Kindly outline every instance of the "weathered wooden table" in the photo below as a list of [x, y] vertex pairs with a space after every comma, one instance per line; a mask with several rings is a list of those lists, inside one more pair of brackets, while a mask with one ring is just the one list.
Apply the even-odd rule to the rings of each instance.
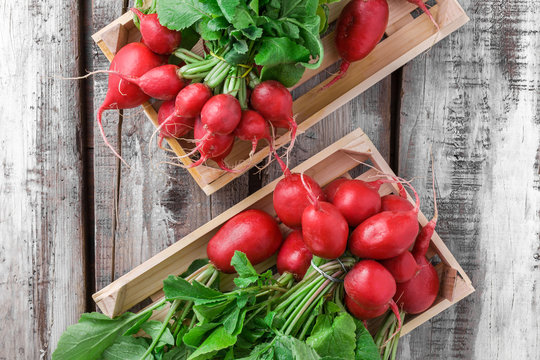
[[[163, 164], [167, 156], [147, 141], [154, 128], [139, 110], [106, 114], [106, 131], [132, 167], [122, 167], [96, 134], [94, 115], [106, 91], [106, 79], [100, 76], [80, 82], [59, 79], [88, 70], [107, 68], [108, 63], [89, 36], [127, 10], [128, 1], [95, 0], [91, 1], [43, 1], [2, 3], [0, 84], [1, 88], [0, 163], [0, 359], [28, 359], [49, 358], [63, 329], [77, 320], [81, 312], [94, 310], [91, 294], [278, 176], [275, 165], [261, 173], [244, 175], [212, 196], [207, 198], [184, 170]], [[540, 11], [535, 0], [461, 0], [471, 19], [470, 23], [300, 136], [290, 162], [294, 166], [358, 127], [362, 127], [400, 175], [415, 178], [427, 214], [432, 213], [429, 175], [429, 147], [433, 146], [440, 212], [438, 231], [472, 279], [477, 292], [404, 338], [399, 348], [402, 359], [534, 359], [540, 352], [540, 173], [540, 36], [538, 30]]]

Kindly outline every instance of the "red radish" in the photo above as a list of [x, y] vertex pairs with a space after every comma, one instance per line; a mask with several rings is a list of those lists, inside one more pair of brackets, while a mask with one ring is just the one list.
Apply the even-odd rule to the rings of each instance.
[[419, 267], [413, 255], [408, 251], [406, 251], [401, 254], [393, 258], [381, 261], [381, 263], [393, 276], [396, 282], [400, 283], [408, 281], [416, 274], [419, 269]]
[[[385, 306], [390, 306], [395, 315], [398, 320], [398, 328], [396, 332], [397, 334], [401, 328], [401, 319], [399, 315], [399, 310], [392, 298], [396, 291], [396, 283], [390, 272], [377, 262], [373, 260], [361, 260], [346, 274], [344, 281], [344, 286], [346, 294], [350, 297], [349, 306], [352, 301], [362, 309], [356, 309], [355, 306], [350, 306], [354, 309], [359, 310], [373, 310], [369, 315], [374, 315]], [[367, 315], [365, 313], [359, 315]]]
[[408, 2], [413, 4], [419, 7], [422, 11], [426, 13], [429, 18], [435, 26], [437, 29], [437, 31], [441, 30], [438, 24], [433, 17], [431, 13], [425, 4], [423, 0], [407, 0]]
[[351, 180], [342, 183], [334, 193], [332, 202], [346, 219], [350, 227], [351, 226], [357, 226], [365, 220], [379, 212], [381, 208], [381, 199], [377, 189], [371, 185], [361, 180]]
[[324, 191], [327, 201], [332, 202], [335, 194], [340, 185], [350, 180], [346, 178], [337, 178], [327, 185], [324, 189]]
[[241, 119], [235, 131], [235, 135], [240, 139], [246, 141], [250, 141], [252, 144], [252, 149], [249, 156], [251, 156], [255, 153], [259, 140], [266, 139], [270, 146], [270, 150], [273, 151], [273, 141], [267, 121], [257, 112], [253, 110], [244, 110], [242, 113]]
[[[171, 120], [161, 128], [158, 143], [161, 148], [162, 144], [163, 137], [168, 137], [179, 138], [187, 134], [194, 126], [195, 118], [186, 118], [178, 116], [174, 116]], [[158, 112], [158, 124], [160, 125], [164, 123], [175, 110], [175, 101], [171, 100], [163, 103], [160, 108]]]
[[131, 11], [135, 13], [140, 20], [140, 32], [145, 44], [154, 52], [158, 54], [165, 55], [171, 54], [180, 44], [182, 39], [181, 32], [168, 29], [168, 28], [160, 24], [157, 14], [145, 14], [136, 8], [132, 8]]
[[419, 209], [419, 199], [417, 193], [411, 186], [416, 198], [416, 205], [412, 210], [406, 211], [383, 211], [367, 219], [363, 222], [353, 231], [349, 240], [349, 248], [352, 254], [361, 258], [382, 259], [388, 259], [396, 256], [407, 250], [413, 243], [418, 233], [419, 226], [417, 217]]
[[402, 306], [405, 311], [411, 314], [417, 314], [426, 310], [432, 305], [436, 298], [439, 290], [439, 277], [434, 267], [426, 258], [426, 253], [429, 247], [430, 241], [433, 235], [438, 217], [435, 189], [433, 184], [434, 206], [435, 209], [433, 218], [424, 226], [418, 235], [412, 253], [419, 269], [415, 275], [409, 281], [399, 284], [395, 296], [396, 302]]
[[279, 248], [282, 242], [282, 235], [276, 221], [268, 214], [261, 210], [251, 209], [238, 214], [226, 222], [210, 240], [207, 246], [207, 255], [211, 262], [221, 271], [227, 273], [234, 273], [235, 271], [230, 263], [235, 251], [239, 251], [244, 252], [252, 264], [257, 264], [265, 260], [275, 253]]
[[152, 69], [139, 77], [135, 77], [118, 74], [120, 76], [125, 80], [137, 85], [143, 92], [153, 98], [160, 100], [173, 100], [177, 95], [187, 84], [187, 80], [183, 79], [178, 71], [179, 67], [172, 64], [165, 64]]
[[197, 145], [196, 149], [200, 154], [200, 159], [186, 167], [188, 168], [192, 168], [200, 165], [210, 159], [214, 160], [222, 170], [229, 172], [234, 172], [234, 170], [229, 169], [225, 164], [224, 159], [230, 152], [234, 143], [234, 135], [222, 135], [209, 133], [202, 124], [202, 123], [199, 117], [195, 122], [194, 133], [194, 138], [196, 139]]
[[228, 94], [220, 94], [212, 97], [205, 103], [201, 111], [201, 120], [206, 129], [212, 134], [227, 135], [232, 133], [236, 128], [240, 122], [242, 114], [240, 103], [236, 98]]
[[338, 75], [323, 88], [326, 88], [332, 85], [344, 76], [352, 62], [358, 61], [366, 57], [375, 47], [384, 35], [388, 23], [389, 13], [389, 8], [386, 0], [352, 0], [343, 9], [338, 19], [336, 33], [336, 45], [340, 55], [343, 60]]
[[334, 259], [339, 257], [345, 252], [347, 245], [347, 240], [349, 233], [349, 228], [346, 220], [337, 208], [333, 204], [324, 201], [320, 201], [306, 182], [303, 173], [300, 178], [308, 194], [308, 198], [311, 204], [306, 207], [303, 212], [301, 222], [304, 242], [309, 250], [315, 255], [327, 259]]
[[212, 96], [212, 92], [209, 87], [201, 83], [194, 83], [187, 86], [180, 91], [176, 97], [175, 104], [176, 111], [174, 115], [186, 117], [192, 117], [194, 118], [200, 115], [202, 109], [205, 104]]
[[257, 111], [276, 128], [286, 128], [291, 130], [291, 143], [290, 148], [293, 148], [296, 136], [297, 125], [294, 119], [292, 110], [293, 102], [291, 94], [286, 87], [279, 82], [274, 80], [268, 80], [260, 83], [254, 88], [250, 98], [250, 102], [253, 109]]
[[409, 211], [413, 209], [414, 205], [406, 198], [392, 194], [386, 195], [381, 198], [381, 211]]
[[311, 260], [313, 256], [303, 241], [302, 232], [298, 230], [291, 233], [285, 240], [278, 253], [277, 260], [277, 269], [280, 274], [288, 272], [294, 275], [296, 280], [299, 281], [303, 278], [307, 270], [310, 266]]
[[372, 308], [366, 308], [357, 303], [349, 296], [345, 293], [345, 304], [350, 313], [358, 319], [363, 320], [367, 320], [375, 318], [385, 313], [388, 309], [390, 305], [388, 304], [382, 305], [378, 307]]
[[140, 43], [129, 43], [120, 49], [112, 61], [109, 70], [113, 72], [109, 77], [107, 94], [104, 101], [98, 110], [97, 115], [97, 119], [101, 134], [106, 144], [113, 152], [117, 157], [121, 159], [121, 157], [108, 141], [104, 132], [102, 121], [102, 115], [105, 110], [116, 109], [126, 109], [139, 106], [151, 98], [146, 94], [136, 85], [124, 80], [119, 76], [113, 73], [119, 73], [125, 76], [134, 77], [139, 77], [154, 68], [162, 64], [160, 57], [152, 52], [148, 47]]
[[[273, 204], [277, 215], [284, 224], [291, 228], [299, 228], [302, 223], [302, 216], [304, 209], [310, 205], [309, 192], [303, 184], [301, 174], [293, 173], [282, 164], [282, 169], [285, 173], [285, 177], [279, 181], [275, 188], [273, 195]], [[303, 175], [304, 181], [311, 190], [312, 195], [319, 200], [325, 200], [324, 195], [322, 190], [315, 180], [306, 175]]]
[[322, 201], [316, 201], [313, 205], [309, 205], [304, 211], [302, 217], [302, 232], [306, 246], [315, 255], [327, 259], [335, 259], [342, 255], [346, 250], [349, 231], [348, 225], [346, 220], [336, 207], [330, 203]]

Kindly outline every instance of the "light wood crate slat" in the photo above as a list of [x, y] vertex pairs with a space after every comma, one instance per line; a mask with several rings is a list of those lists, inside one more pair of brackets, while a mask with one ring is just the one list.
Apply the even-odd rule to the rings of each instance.
[[[281, 178], [279, 178], [229, 209], [128, 273], [92, 296], [102, 311], [109, 316], [115, 317], [150, 297], [154, 301], [162, 297], [162, 281], [171, 274], [177, 275], [185, 271], [193, 260], [206, 257], [206, 246], [208, 241], [227, 220], [244, 210], [254, 208], [263, 210], [275, 217], [272, 201], [273, 190]], [[360, 162], [371, 162], [376, 169], [389, 174], [394, 173], [362, 129], [358, 129], [320, 152], [292, 170], [296, 172], [302, 172], [310, 176], [323, 186], [341, 176], [350, 177], [349, 171], [359, 166], [363, 166]], [[439, 296], [432, 307], [421, 315], [409, 316], [401, 334], [405, 334], [474, 291], [470, 279], [435, 231], [432, 237], [430, 247], [430, 256], [438, 255], [442, 262], [436, 266], [441, 279], [441, 290]], [[394, 184], [384, 184], [380, 191], [381, 195], [399, 192]], [[259, 270], [265, 270], [275, 264], [275, 256], [255, 267]], [[371, 168], [357, 178], [369, 181], [377, 172]], [[417, 219], [423, 227], [429, 220], [420, 211]], [[224, 276], [225, 288], [230, 287], [232, 275]], [[282, 226], [284, 234], [288, 231], [286, 227]], [[159, 318], [161, 313], [155, 313], [154, 317]], [[409, 201], [414, 202], [410, 196]]]
[[[302, 96], [295, 100], [293, 110], [299, 129], [298, 134], [302, 133], [319, 121], [363, 92], [367, 89], [465, 24], [469, 19], [456, 0], [440, 0], [430, 9], [441, 27], [438, 33], [427, 16], [423, 14], [415, 18], [411, 14], [417, 7], [403, 0], [389, 0], [390, 17], [385, 39], [378, 44], [371, 54], [362, 60], [352, 64], [346, 76], [334, 85], [331, 90], [319, 91], [321, 85], [317, 85]], [[260, 147], [251, 159], [248, 155], [251, 149], [251, 143], [237, 140], [231, 153], [226, 159], [227, 163], [239, 172], [235, 173], [227, 173], [216, 167], [213, 161], [189, 170], [190, 174], [205, 193], [210, 195], [240, 176], [256, 164], [264, 160], [269, 154], [269, 146]], [[137, 41], [140, 35], [133, 23], [132, 14], [128, 12], [92, 36], [92, 37], [110, 61], [119, 49], [128, 42]], [[297, 87], [324, 71], [331, 65], [340, 60], [334, 44], [334, 32], [330, 32], [322, 39], [325, 50], [325, 57], [320, 68], [313, 70], [307, 70]], [[344, 0], [338, 3], [330, 4], [329, 21], [334, 21], [348, 1]], [[167, 143], [178, 156], [186, 155], [182, 143], [174, 139], [168, 138]], [[275, 145], [277, 149], [290, 141], [290, 133], [282, 130], [278, 134]], [[154, 124], [157, 124], [157, 111], [147, 102], [143, 106], [146, 114]], [[181, 158], [183, 165], [189, 165], [193, 162], [188, 158]], [[329, 79], [321, 84], [327, 84]]]

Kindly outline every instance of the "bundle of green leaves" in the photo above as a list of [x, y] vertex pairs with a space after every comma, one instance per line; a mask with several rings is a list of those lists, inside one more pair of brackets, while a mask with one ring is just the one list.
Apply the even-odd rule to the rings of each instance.
[[[233, 280], [237, 288], [227, 293], [217, 290], [217, 272], [212, 265], [199, 262], [190, 269], [191, 274], [182, 276], [170, 276], [164, 280], [165, 299], [137, 314], [126, 313], [114, 319], [98, 313], [83, 314], [78, 324], [69, 327], [62, 336], [52, 359], [100, 359], [147, 360], [151, 359], [176, 360], [236, 359], [248, 360], [267, 359], [285, 360], [302, 359], [366, 360], [379, 359], [379, 351], [373, 339], [360, 321], [355, 320], [342, 306], [343, 287], [340, 281], [345, 275], [344, 266], [352, 266], [354, 259], [344, 258], [340, 261], [315, 260], [323, 274], [310, 267], [304, 279], [293, 286], [294, 277], [287, 273], [275, 280], [271, 270], [258, 274], [244, 254], [237, 251], [231, 262], [239, 276]], [[150, 320], [152, 313], [169, 303], [170, 307], [164, 321]], [[146, 337], [133, 337], [141, 331], [145, 333]]]
[[[277, 80], [288, 87], [298, 83], [306, 68], [319, 68], [323, 58], [323, 48], [319, 35], [320, 31], [326, 28], [328, 11], [326, 5], [328, 1], [310, 0], [156, 0], [151, 7], [157, 12], [160, 23], [170, 29], [183, 31], [183, 47], [193, 44], [193, 32], [204, 41], [208, 49], [232, 66], [240, 66], [244, 71], [235, 71], [243, 75], [254, 65], [260, 67], [260, 80]], [[218, 86], [215, 81], [209, 81], [213, 88]], [[230, 74], [236, 69], [226, 69]], [[188, 65], [194, 64], [188, 60]], [[212, 74], [216, 77], [220, 74]]]

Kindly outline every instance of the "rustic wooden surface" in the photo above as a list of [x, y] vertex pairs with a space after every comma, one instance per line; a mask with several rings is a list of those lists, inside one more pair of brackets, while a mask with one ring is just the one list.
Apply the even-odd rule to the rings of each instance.
[[[95, 0], [91, 2], [54, 0], [44, 3], [4, 3], [0, 52], [4, 60], [0, 70], [2, 120], [0, 124], [0, 241], [0, 305], [3, 310], [0, 359], [49, 359], [61, 332], [84, 311], [95, 310], [88, 296], [278, 176], [276, 164], [259, 174], [251, 171], [208, 198], [184, 170], [161, 163], [168, 158], [148, 141], [153, 128], [137, 108], [120, 114], [110, 110], [104, 118], [110, 141], [120, 148], [131, 168], [121, 167], [98, 136], [93, 117], [106, 91], [106, 78], [98, 76], [83, 83], [58, 79], [88, 70], [107, 68], [107, 60], [91, 42], [90, 35], [120, 15], [130, 5], [127, 1]], [[537, 315], [540, 310], [540, 119], [540, 37], [538, 30], [540, 11], [533, 0], [460, 1], [471, 18], [470, 23], [300, 136], [289, 162], [294, 166], [356, 128], [361, 126], [401, 176], [415, 177], [426, 214], [432, 213], [429, 148], [433, 146], [440, 212], [438, 231], [474, 283], [477, 292], [404, 338], [400, 346], [400, 359], [535, 359], [540, 352], [540, 333]]]

